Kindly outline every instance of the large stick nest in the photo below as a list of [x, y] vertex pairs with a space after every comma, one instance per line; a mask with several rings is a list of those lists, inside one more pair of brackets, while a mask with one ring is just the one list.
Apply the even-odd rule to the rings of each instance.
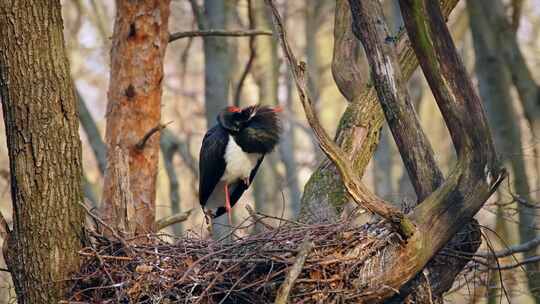
[[82, 250], [84, 264], [80, 273], [75, 276], [75, 281], [68, 300], [95, 303], [273, 303], [277, 292], [297, 258], [301, 246], [309, 239], [314, 245], [308, 254], [301, 273], [296, 280], [289, 295], [290, 303], [331, 303], [356, 302], [372, 288], [368, 275], [381, 270], [384, 262], [401, 246], [401, 239], [383, 223], [367, 224], [359, 227], [346, 220], [335, 224], [306, 225], [298, 223], [290, 223], [284, 226], [227, 242], [203, 239], [191, 233], [171, 244], [163, 240], [161, 235], [147, 236], [149, 241], [143, 244], [139, 241], [113, 240], [94, 233], [93, 245]]

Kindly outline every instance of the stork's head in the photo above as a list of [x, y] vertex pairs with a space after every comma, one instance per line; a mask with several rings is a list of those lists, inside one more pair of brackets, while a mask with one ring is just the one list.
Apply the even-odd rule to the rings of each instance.
[[244, 151], [251, 153], [267, 153], [271, 151], [278, 142], [281, 131], [281, 123], [278, 114], [283, 110], [279, 107], [274, 107], [255, 105], [241, 109], [237, 107], [231, 106], [224, 109], [218, 116], [218, 121], [230, 134], [234, 136]]

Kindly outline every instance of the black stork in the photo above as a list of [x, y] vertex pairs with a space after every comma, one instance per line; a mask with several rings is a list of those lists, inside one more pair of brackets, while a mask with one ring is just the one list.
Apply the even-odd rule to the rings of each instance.
[[274, 107], [254, 105], [242, 109], [234, 106], [230, 106], [221, 111], [216, 119], [218, 123], [205, 134], [200, 150], [199, 167], [200, 176], [199, 185], [199, 201], [207, 217], [216, 218], [227, 212], [229, 223], [232, 226], [231, 215], [231, 208], [240, 198], [246, 189], [250, 186], [265, 155], [271, 152], [279, 141], [281, 130], [281, 123], [277, 113], [282, 111], [280, 107]]

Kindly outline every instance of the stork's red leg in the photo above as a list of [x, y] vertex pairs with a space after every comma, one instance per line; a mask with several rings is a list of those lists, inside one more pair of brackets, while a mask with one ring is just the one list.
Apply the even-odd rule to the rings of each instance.
[[228, 184], [226, 182], [225, 184], [225, 188], [226, 204], [226, 208], [229, 224], [232, 228], [232, 217], [231, 213], [232, 209], [230, 202], [229, 192], [228, 188]]

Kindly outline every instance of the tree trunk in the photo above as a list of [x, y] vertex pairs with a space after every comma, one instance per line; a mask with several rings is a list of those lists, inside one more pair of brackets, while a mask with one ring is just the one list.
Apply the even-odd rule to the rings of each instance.
[[82, 246], [84, 215], [82, 207], [78, 204], [82, 201], [82, 165], [81, 144], [78, 132], [78, 118], [75, 93], [72, 83], [64, 43], [60, 1], [38, 1], [9, 0], [0, 2], [0, 88], [9, 154], [11, 175], [11, 192], [13, 204], [13, 228], [4, 245], [4, 255], [16, 289], [18, 303], [57, 303], [64, 297], [70, 274], [78, 270], [79, 264], [78, 251]]
[[[484, 12], [484, 7], [478, 0], [467, 0], [472, 34], [475, 49], [476, 69], [479, 82], [479, 91], [485, 102], [489, 120], [493, 131], [496, 148], [507, 167], [511, 169], [512, 189], [517, 195], [528, 202], [532, 201], [530, 196], [531, 192], [527, 175], [524, 157], [523, 145], [521, 141], [521, 131], [518, 123], [519, 119], [512, 104], [511, 89], [511, 75], [497, 47], [497, 37], [490, 27], [488, 19]], [[524, 243], [536, 238], [535, 225], [535, 209], [518, 202], [519, 226], [520, 243]], [[540, 298], [536, 297], [536, 290], [540, 284], [539, 268], [537, 263], [527, 263], [525, 267], [528, 277], [529, 289], [538, 304]], [[525, 252], [525, 258], [536, 256], [536, 248]]]
[[[209, 36], [204, 38], [205, 85], [205, 100], [207, 124], [208, 128], [212, 127], [216, 122], [216, 118], [219, 112], [228, 104], [231, 73], [229, 61], [230, 59], [227, 37], [213, 37]], [[225, 0], [204, 0], [204, 13], [205, 20], [198, 20], [199, 29], [225, 29], [230, 13], [229, 1]]]
[[[279, 62], [277, 56], [277, 44], [272, 36], [259, 36], [255, 38], [256, 56], [252, 73], [259, 89], [259, 94], [257, 103], [264, 105], [275, 106], [278, 104], [278, 94]], [[255, 209], [260, 212], [276, 216], [281, 214], [282, 210], [281, 198], [279, 184], [280, 179], [277, 169], [277, 165], [278, 159], [276, 154], [271, 154], [266, 156], [254, 180], [253, 188], [255, 203]], [[272, 30], [272, 23], [270, 11], [268, 10], [263, 1], [252, 1], [252, 11], [255, 28], [265, 30]], [[253, 103], [255, 100], [247, 101]]]
[[154, 230], [155, 211], [156, 178], [158, 166], [160, 134], [158, 129], [151, 130], [159, 127], [163, 72], [163, 62], [168, 39], [169, 0], [161, 1], [138, 1], [116, 0], [117, 11], [114, 28], [111, 56], [111, 72], [108, 96], [106, 137], [107, 151], [107, 169], [105, 174], [102, 213], [104, 220], [128, 234], [143, 234]]
[[331, 1], [319, 0], [312, 0], [305, 7], [305, 45], [306, 60], [308, 71], [308, 88], [313, 99], [315, 109], [318, 112], [321, 89], [321, 54], [320, 50], [321, 46], [321, 30], [324, 20], [323, 22], [325, 8], [328, 4], [332, 4]]
[[[229, 45], [226, 37], [221, 37], [203, 36], [205, 85], [205, 107], [206, 121], [208, 129], [217, 123], [216, 118], [218, 114], [223, 108], [229, 104], [229, 90], [232, 74], [230, 63], [231, 58]], [[195, 0], [190, 0], [191, 6], [200, 30], [217, 29], [225, 29], [228, 23], [231, 12], [231, 0], [204, 0], [204, 10], [199, 6]], [[228, 234], [229, 230], [226, 215], [213, 220], [213, 238], [219, 239]]]

